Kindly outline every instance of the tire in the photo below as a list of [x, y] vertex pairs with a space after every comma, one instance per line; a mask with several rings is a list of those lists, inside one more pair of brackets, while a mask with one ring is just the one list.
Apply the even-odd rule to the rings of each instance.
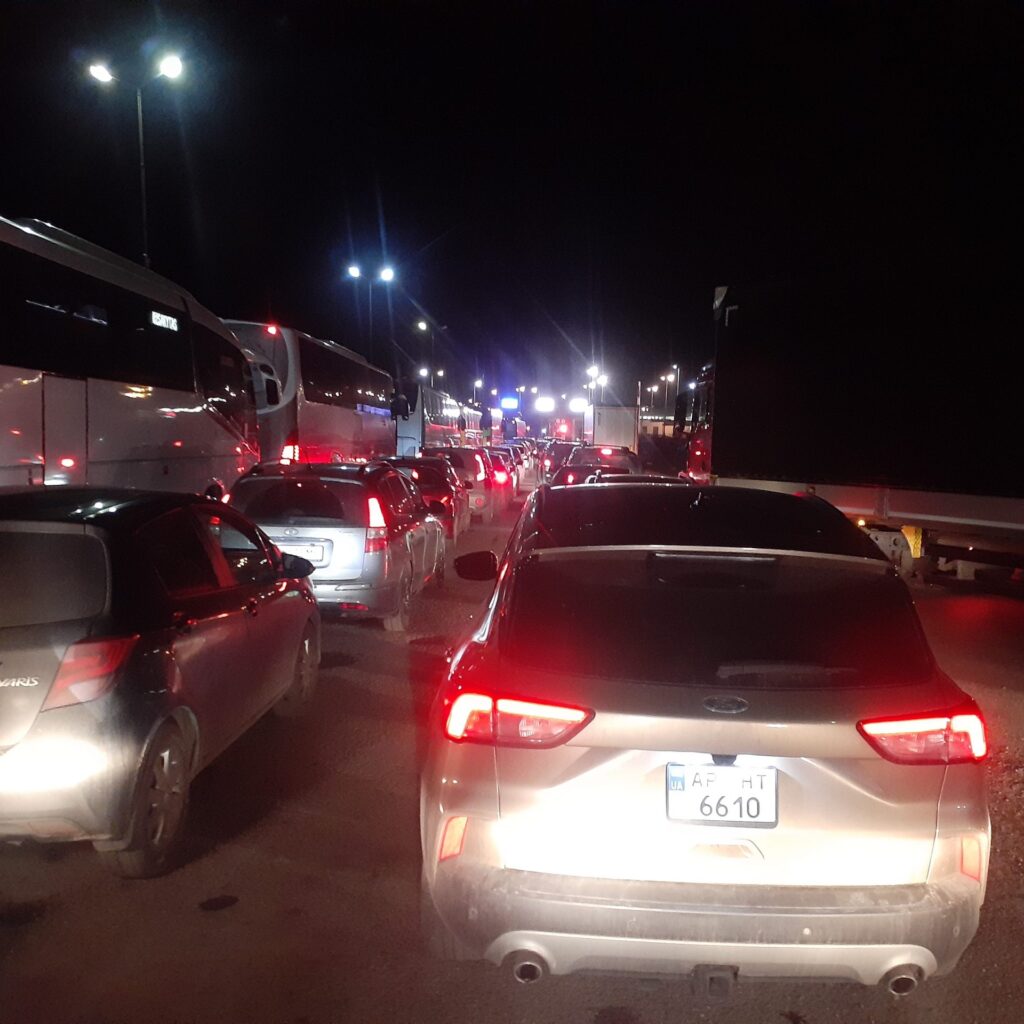
[[272, 709], [275, 715], [281, 718], [289, 719], [301, 717], [309, 709], [316, 686], [319, 661], [319, 653], [316, 643], [315, 629], [308, 623], [304, 630], [296, 657], [292, 681], [289, 687]]
[[410, 626], [412, 593], [412, 577], [411, 570], [403, 575], [399, 587], [400, 591], [399, 602], [399, 607], [395, 614], [383, 618], [382, 622], [385, 630], [389, 632], [406, 632]]
[[149, 746], [135, 782], [128, 843], [124, 849], [99, 851], [102, 862], [113, 873], [125, 878], [149, 878], [164, 874], [175, 866], [187, 813], [190, 785], [191, 750], [179, 727], [166, 721], [157, 732]]

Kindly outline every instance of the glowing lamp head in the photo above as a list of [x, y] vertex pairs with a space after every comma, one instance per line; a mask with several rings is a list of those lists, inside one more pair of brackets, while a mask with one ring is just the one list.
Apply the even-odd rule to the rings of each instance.
[[166, 56], [161, 59], [158, 65], [158, 72], [160, 76], [173, 80], [179, 78], [183, 72], [183, 63], [179, 56], [171, 54]]
[[101, 63], [95, 63], [90, 65], [88, 70], [90, 75], [96, 80], [104, 84], [108, 84], [114, 81], [114, 77], [107, 66]]
[[609, 380], [608, 375], [602, 374], [597, 377], [597, 384], [602, 388], [607, 385]]
[[348, 265], [347, 272], [348, 276], [353, 279], [357, 279], [361, 277], [361, 268], [357, 265]]
[[[473, 384], [474, 388], [481, 388], [483, 385], [483, 379], [476, 379]], [[491, 392], [496, 394], [496, 391]]]
[[395, 278], [395, 272], [393, 268], [388, 265], [380, 270], [379, 276], [381, 281], [388, 283], [393, 282]]
[[417, 327], [419, 330], [424, 332], [428, 330], [428, 326], [427, 321], [421, 320], [417, 322]]
[[426, 378], [429, 374], [429, 370], [425, 367], [421, 367], [418, 372], [419, 376], [422, 378]]

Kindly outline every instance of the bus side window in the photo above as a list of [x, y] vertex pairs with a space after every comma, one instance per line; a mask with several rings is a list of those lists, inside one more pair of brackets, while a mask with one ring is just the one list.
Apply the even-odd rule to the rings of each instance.
[[251, 377], [246, 360], [242, 352], [229, 341], [203, 325], [192, 323], [192, 334], [198, 388], [209, 406], [233, 423], [245, 437], [255, 434], [255, 406]]

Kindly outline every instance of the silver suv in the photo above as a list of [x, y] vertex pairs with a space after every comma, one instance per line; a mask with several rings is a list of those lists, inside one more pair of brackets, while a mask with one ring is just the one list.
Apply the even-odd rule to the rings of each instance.
[[952, 970], [977, 930], [986, 885], [990, 837], [984, 782], [985, 726], [976, 704], [935, 664], [908, 591], [876, 546], [833, 507], [818, 499], [743, 489], [626, 483], [541, 489], [528, 499], [501, 566], [491, 552], [468, 553], [454, 563], [461, 576], [498, 580], [484, 619], [457, 651], [434, 703], [421, 794], [424, 917], [436, 951], [506, 965], [520, 982], [582, 970], [687, 973], [721, 993], [738, 977], [842, 978], [907, 994], [924, 978]]
[[282, 552], [298, 555], [315, 566], [311, 581], [318, 605], [348, 617], [382, 619], [386, 629], [399, 632], [408, 628], [412, 598], [427, 585], [443, 583], [446, 555], [443, 505], [428, 508], [415, 484], [389, 465], [380, 463], [358, 464], [308, 464], [288, 465], [269, 463], [254, 468], [233, 486], [229, 502], [257, 523]]

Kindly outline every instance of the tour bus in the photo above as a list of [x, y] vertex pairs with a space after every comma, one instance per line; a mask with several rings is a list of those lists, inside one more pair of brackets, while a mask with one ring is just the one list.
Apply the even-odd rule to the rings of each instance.
[[423, 384], [407, 384], [405, 396], [409, 403], [408, 418], [399, 417], [397, 421], [397, 454], [405, 456], [416, 455], [423, 446], [454, 445], [475, 447], [480, 445], [483, 439], [480, 410], [462, 405], [449, 395]]
[[252, 363], [258, 413], [260, 443], [265, 459], [288, 459], [310, 462], [360, 461], [395, 454], [395, 435], [390, 408], [393, 381], [387, 373], [369, 364], [364, 357], [334, 342], [320, 340], [302, 331], [272, 323], [256, 323], [226, 320], [225, 324], [235, 334]]
[[228, 329], [184, 289], [143, 267], [42, 221], [0, 219], [0, 486], [39, 484], [117, 486], [219, 495], [259, 460], [254, 399], [247, 360]]

